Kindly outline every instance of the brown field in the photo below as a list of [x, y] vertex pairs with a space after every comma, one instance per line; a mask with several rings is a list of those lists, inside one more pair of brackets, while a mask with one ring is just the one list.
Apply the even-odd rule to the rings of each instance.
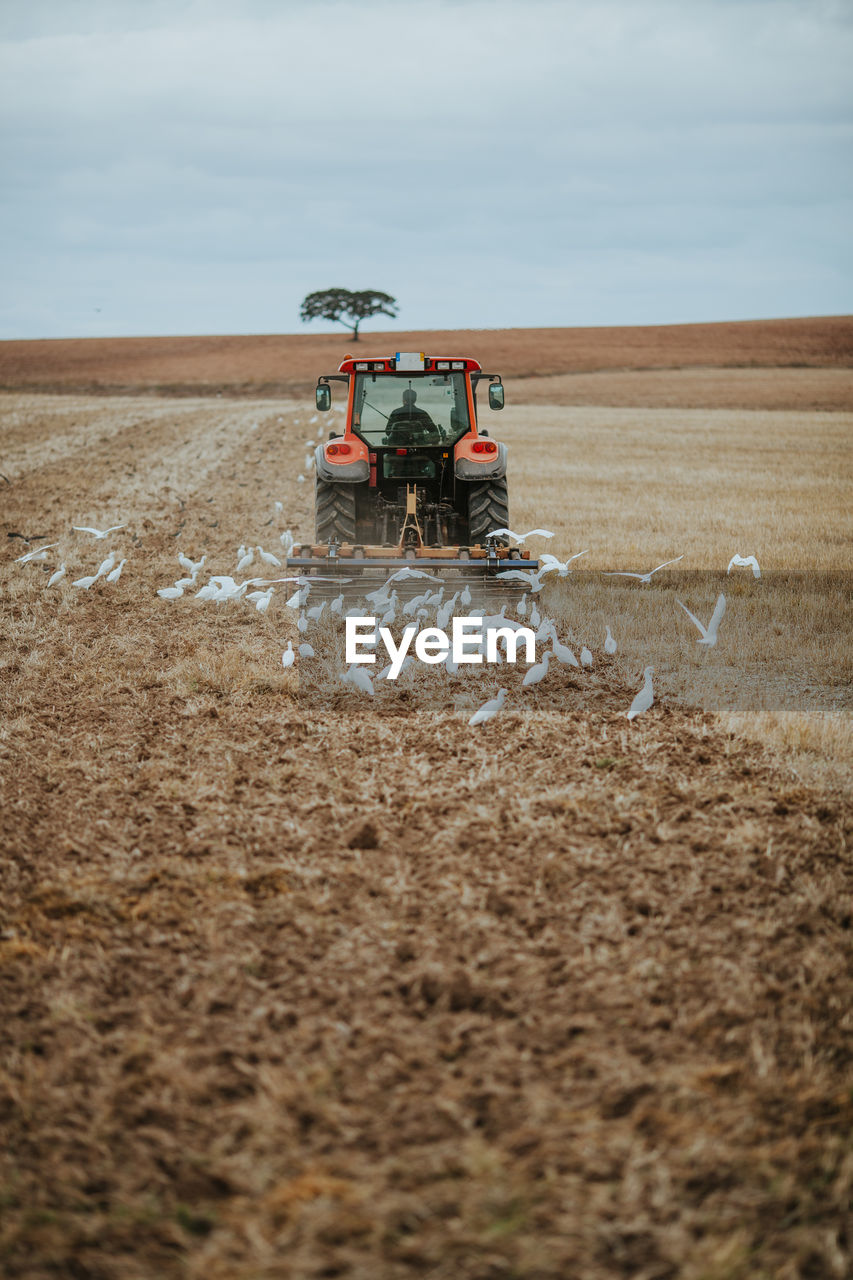
[[[850, 635], [850, 321], [636, 331], [538, 331], [447, 338], [503, 371], [512, 400], [490, 427], [511, 445], [511, 525], [551, 527], [556, 555], [590, 549], [577, 574], [547, 588], [541, 602], [573, 644], [593, 650], [592, 669], [557, 668], [532, 692], [501, 667], [508, 703], [498, 720], [472, 731], [466, 718], [499, 683], [492, 675], [409, 674], [368, 702], [339, 682], [341, 632], [327, 622], [309, 633], [319, 658], [285, 673], [279, 655], [297, 628], [280, 586], [268, 610], [156, 597], [181, 574], [176, 553], [207, 557], [204, 573], [233, 573], [239, 542], [279, 551], [279, 532], [310, 533], [311, 485], [296, 483], [315, 414], [310, 400], [273, 395], [277, 342], [289, 347], [287, 385], [310, 384], [346, 347], [332, 338], [166, 340], [0, 345], [3, 538], [3, 722], [0, 728], [0, 1274], [20, 1280], [272, 1280], [279, 1277], [716, 1280], [841, 1280], [850, 1273], [853, 1169]], [[729, 601], [716, 649], [702, 650], [675, 597], [707, 617], [720, 589]], [[624, 715], [648, 661], [656, 664], [656, 704], [633, 724]], [[73, 588], [113, 548], [128, 562], [118, 583]], [[681, 562], [646, 588], [603, 571], [644, 569], [683, 553]], [[18, 564], [23, 535], [57, 543], [44, 563]], [[765, 576], [724, 574], [733, 552], [757, 554]], [[527, 342], [556, 334], [537, 378]], [[128, 525], [99, 543], [71, 524]], [[605, 623], [620, 640], [614, 659], [602, 652]], [[45, 587], [60, 561], [67, 578]]]

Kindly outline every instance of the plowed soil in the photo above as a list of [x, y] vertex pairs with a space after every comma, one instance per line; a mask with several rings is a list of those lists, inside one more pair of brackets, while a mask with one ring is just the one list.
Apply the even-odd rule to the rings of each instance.
[[[265, 616], [244, 605], [159, 600], [154, 592], [180, 575], [176, 552], [207, 556], [206, 572], [232, 573], [238, 541], [281, 552], [279, 530], [310, 531], [310, 486], [296, 481], [314, 409], [300, 403], [26, 395], [3, 397], [5, 589], [0, 893], [0, 1273], [23, 1278], [266, 1280], [275, 1277], [608, 1278], [846, 1277], [851, 1259], [851, 815], [845, 795], [804, 784], [780, 758], [727, 732], [713, 716], [661, 696], [642, 718], [626, 722], [637, 671], [596, 649], [591, 670], [554, 669], [538, 691], [519, 691], [522, 669], [501, 678], [511, 692], [501, 716], [474, 731], [466, 719], [495, 688], [492, 678], [417, 676], [368, 700], [338, 681], [333, 628], [317, 629], [311, 679], [281, 668], [281, 650], [297, 633], [281, 587]], [[113, 548], [128, 562], [118, 583], [73, 588]], [[45, 562], [11, 563], [43, 542], [60, 542]], [[100, 542], [71, 524], [128, 527]], [[46, 578], [62, 560], [68, 577], [49, 591]]]

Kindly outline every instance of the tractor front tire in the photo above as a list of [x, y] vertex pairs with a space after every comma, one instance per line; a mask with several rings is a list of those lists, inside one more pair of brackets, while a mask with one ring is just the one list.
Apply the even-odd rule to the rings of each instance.
[[[489, 533], [498, 528], [508, 527], [509, 518], [507, 484], [506, 478], [502, 477], [470, 484], [468, 498], [468, 539], [470, 545], [482, 544]], [[495, 541], [505, 546], [508, 540], [504, 535]]]
[[315, 482], [315, 538], [318, 543], [327, 543], [333, 541], [339, 543], [354, 543], [356, 539], [356, 486], [348, 484], [330, 483], [317, 478]]

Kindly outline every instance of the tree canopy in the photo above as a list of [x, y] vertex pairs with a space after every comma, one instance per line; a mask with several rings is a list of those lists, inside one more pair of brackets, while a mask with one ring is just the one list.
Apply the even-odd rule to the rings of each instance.
[[354, 342], [358, 340], [359, 326], [364, 319], [374, 315], [383, 314], [393, 318], [397, 315], [397, 300], [385, 293], [374, 290], [355, 292], [340, 288], [331, 288], [307, 295], [301, 304], [300, 319], [304, 322], [314, 319], [325, 319], [343, 324], [351, 330]]

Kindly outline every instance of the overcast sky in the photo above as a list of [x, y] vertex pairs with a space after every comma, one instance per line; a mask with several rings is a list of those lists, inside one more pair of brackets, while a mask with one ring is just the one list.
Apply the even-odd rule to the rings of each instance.
[[851, 313], [853, 198], [853, 0], [189, 0], [0, 0], [0, 152], [2, 276], [0, 337], [307, 332], [298, 311], [306, 293], [333, 286], [383, 290], [399, 299], [399, 319], [366, 321], [372, 329], [641, 324]]

